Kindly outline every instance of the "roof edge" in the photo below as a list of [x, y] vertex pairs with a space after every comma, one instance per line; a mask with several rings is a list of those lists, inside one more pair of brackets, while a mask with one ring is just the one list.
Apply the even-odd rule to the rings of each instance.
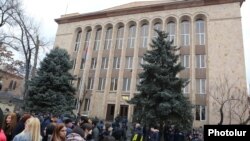
[[240, 7], [245, 0], [194, 0], [190, 1], [186, 0], [188, 1], [178, 1], [170, 3], [149, 5], [134, 7], [117, 9], [113, 10], [105, 11], [100, 11], [88, 13], [80, 14], [69, 16], [67, 16], [55, 19], [56, 24], [60, 24], [76, 22], [87, 20], [91, 20], [94, 19], [111, 17], [118, 16], [134, 14], [151, 12], [167, 10], [177, 9], [193, 7], [206, 6], [210, 5], [214, 5], [230, 3], [240, 2]]

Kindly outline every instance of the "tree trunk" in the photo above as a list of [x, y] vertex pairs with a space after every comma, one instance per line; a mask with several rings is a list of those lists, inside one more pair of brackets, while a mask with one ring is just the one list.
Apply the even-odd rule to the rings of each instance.
[[39, 38], [40, 37], [36, 36], [35, 52], [34, 61], [33, 67], [31, 73], [31, 78], [35, 77], [36, 71], [37, 62], [39, 49], [40, 43]]

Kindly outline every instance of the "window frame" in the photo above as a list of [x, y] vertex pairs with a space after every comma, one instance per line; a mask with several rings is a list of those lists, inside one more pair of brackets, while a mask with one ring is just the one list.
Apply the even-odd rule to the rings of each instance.
[[111, 27], [109, 27], [106, 31], [105, 39], [104, 44], [104, 50], [109, 50], [111, 48], [112, 44], [112, 36], [113, 28]]
[[181, 45], [184, 46], [190, 46], [190, 21], [188, 20], [183, 20], [181, 23], [181, 35], [180, 33], [181, 37]]
[[123, 38], [124, 34], [123, 36], [124, 32], [124, 26], [120, 26], [117, 31], [116, 43], [115, 48], [118, 49], [122, 49], [123, 43], [123, 42], [124, 36]]

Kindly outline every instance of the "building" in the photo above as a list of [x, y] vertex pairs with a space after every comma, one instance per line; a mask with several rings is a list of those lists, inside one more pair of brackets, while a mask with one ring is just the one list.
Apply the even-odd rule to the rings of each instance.
[[[54, 46], [65, 49], [69, 52], [74, 62], [74, 66], [72, 72], [78, 79], [75, 84], [78, 89], [79, 95], [78, 101], [84, 96], [82, 113], [92, 116], [96, 116], [108, 120], [113, 120], [118, 114], [122, 116], [128, 116], [129, 120], [132, 121], [133, 107], [129, 105], [125, 102], [137, 93], [136, 84], [139, 80], [137, 74], [143, 71], [139, 64], [143, 62], [142, 55], [150, 48], [149, 44], [152, 38], [156, 36], [153, 29], [161, 29], [169, 32], [169, 38], [174, 40], [174, 45], [180, 46], [181, 61], [185, 69], [180, 73], [180, 77], [188, 78], [190, 81], [189, 85], [183, 89], [184, 94], [189, 97], [192, 103], [196, 105], [194, 112], [194, 126], [217, 123], [219, 119], [215, 112], [217, 107], [213, 104], [214, 100], [209, 96], [210, 90], [214, 88], [219, 80], [225, 81], [238, 87], [246, 89], [246, 79], [240, 8], [244, 0], [164, 0], [160, 1], [147, 1], [130, 3], [91, 13], [81, 14], [76, 13], [62, 16], [55, 20], [58, 24], [58, 29]], [[224, 120], [228, 123], [228, 117]]]
[[22, 99], [22, 97], [23, 83], [24, 82], [23, 77], [3, 70], [4, 69], [0, 69], [0, 106], [5, 112], [5, 109], [9, 109], [9, 111], [19, 111], [21, 107], [23, 97]]

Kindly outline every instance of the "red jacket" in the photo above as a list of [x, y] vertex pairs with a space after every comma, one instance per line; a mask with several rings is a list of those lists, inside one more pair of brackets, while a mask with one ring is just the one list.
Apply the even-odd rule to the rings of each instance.
[[7, 141], [6, 137], [2, 129], [0, 129], [0, 141]]

